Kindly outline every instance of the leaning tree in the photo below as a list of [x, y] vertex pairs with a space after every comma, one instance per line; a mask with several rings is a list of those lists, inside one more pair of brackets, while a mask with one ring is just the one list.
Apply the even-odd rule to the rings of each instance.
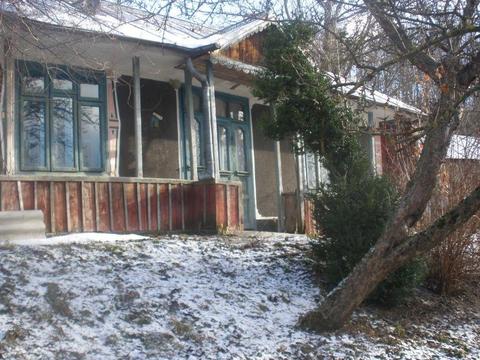
[[434, 89], [435, 99], [427, 109], [423, 149], [411, 179], [383, 233], [372, 248], [341, 283], [322, 300], [317, 309], [305, 315], [301, 320], [303, 326], [316, 330], [327, 330], [340, 328], [355, 310], [375, 287], [391, 273], [413, 258], [426, 253], [480, 210], [480, 187], [478, 187], [456, 206], [421, 232], [415, 232], [414, 228], [425, 211], [437, 181], [440, 167], [445, 158], [452, 135], [459, 125], [462, 109], [472, 96], [480, 91], [480, 11], [479, 0], [379, 0], [365, 0], [361, 2], [350, 2], [349, 6], [362, 8], [374, 17], [378, 31], [372, 35], [385, 40], [382, 50], [391, 56], [385, 63], [373, 66], [365, 65], [368, 79], [373, 79], [378, 73], [403, 60], [407, 60], [410, 64], [423, 73]]

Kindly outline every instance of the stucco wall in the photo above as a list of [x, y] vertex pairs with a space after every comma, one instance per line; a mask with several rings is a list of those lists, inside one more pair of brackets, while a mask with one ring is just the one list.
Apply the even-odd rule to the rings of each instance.
[[[178, 147], [177, 114], [176, 96], [175, 91], [168, 83], [142, 79], [141, 84], [142, 124], [143, 164], [145, 177], [164, 178], [179, 178]], [[128, 77], [122, 77], [118, 87], [119, 104], [121, 124], [120, 176], [135, 176], [136, 163], [135, 146], [135, 134], [133, 104], [133, 94], [132, 79]], [[150, 126], [153, 111], [164, 117], [157, 128]]]
[[[275, 169], [274, 141], [265, 136], [260, 125], [260, 119], [268, 113], [268, 107], [260, 105], [254, 105], [252, 109], [252, 116], [255, 162], [255, 177], [256, 185], [257, 205], [259, 213], [263, 216], [277, 216], [277, 201]], [[296, 185], [295, 160], [289, 141], [285, 140], [281, 142], [282, 160], [282, 176], [284, 192], [291, 192], [295, 191]]]

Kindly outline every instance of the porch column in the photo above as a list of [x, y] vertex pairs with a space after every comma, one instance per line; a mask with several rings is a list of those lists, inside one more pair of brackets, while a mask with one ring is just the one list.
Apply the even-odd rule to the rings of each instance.
[[213, 172], [213, 176], [216, 180], [220, 180], [219, 163], [218, 141], [217, 130], [217, 122], [216, 113], [215, 94], [214, 81], [213, 66], [210, 60], [206, 62], [207, 76], [207, 80], [209, 96], [209, 105], [210, 109], [209, 124], [211, 131], [212, 144], [211, 151], [213, 151], [213, 164], [212, 168]]
[[134, 107], [135, 129], [135, 137], [136, 159], [137, 168], [136, 169], [136, 177], [143, 177], [143, 161], [142, 138], [142, 130], [141, 107], [141, 97], [140, 90], [141, 92], [140, 81], [140, 62], [139, 57], [134, 56], [132, 60], [133, 70], [134, 99]]
[[186, 124], [185, 128], [186, 136], [189, 140], [189, 146], [187, 150], [189, 153], [190, 159], [190, 163], [191, 179], [195, 181], [198, 180], [197, 163], [197, 141], [200, 141], [196, 137], [194, 113], [193, 99], [192, 86], [192, 75], [190, 71], [186, 68], [184, 72], [185, 82], [185, 99], [186, 120]]
[[16, 171], [15, 148], [16, 137], [15, 134], [15, 93], [16, 95], [15, 86], [15, 64], [14, 59], [9, 56], [9, 51], [6, 51], [5, 62], [4, 60], [5, 69], [4, 73], [5, 77], [5, 87], [4, 106], [5, 112], [3, 118], [6, 132], [3, 133], [5, 143], [3, 147], [5, 151], [4, 164], [5, 174], [10, 175], [14, 175]]
[[296, 169], [296, 173], [297, 189], [296, 193], [297, 201], [297, 218], [299, 222], [297, 231], [302, 232], [304, 231], [304, 219], [305, 215], [304, 210], [304, 178], [303, 157], [300, 153], [295, 155]]
[[277, 190], [277, 214], [278, 218], [277, 229], [278, 232], [284, 232], [284, 209], [282, 196], [283, 190], [282, 172], [281, 151], [280, 141], [274, 141], [275, 163], [275, 170]]

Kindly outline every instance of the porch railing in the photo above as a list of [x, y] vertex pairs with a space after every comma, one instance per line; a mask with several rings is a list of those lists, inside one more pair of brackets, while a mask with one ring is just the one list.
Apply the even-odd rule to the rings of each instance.
[[0, 176], [0, 211], [38, 209], [43, 211], [47, 232], [54, 234], [77, 232], [142, 232], [149, 233], [158, 232], [203, 231], [215, 231], [219, 229], [242, 230], [243, 226], [241, 184], [236, 182], [215, 182], [202, 181], [196, 182], [168, 179], [74, 176], [45, 176]]

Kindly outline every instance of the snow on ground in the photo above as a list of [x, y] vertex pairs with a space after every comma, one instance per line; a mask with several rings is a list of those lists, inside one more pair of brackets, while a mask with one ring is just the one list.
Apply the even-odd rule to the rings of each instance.
[[437, 358], [453, 356], [480, 358], [480, 317], [469, 316], [459, 322], [445, 317], [420, 325], [402, 326], [383, 319], [365, 309], [357, 313], [351, 326], [337, 333], [318, 335], [304, 332], [296, 327], [296, 321], [301, 314], [313, 308], [321, 295], [310, 272], [305, 253], [309, 247], [308, 240], [301, 236], [223, 237], [175, 236], [138, 240], [127, 237], [118, 242], [92, 241], [110, 239], [111, 235], [100, 238], [90, 235], [90, 242], [77, 238], [77, 243], [67, 244], [56, 238], [57, 245], [43, 246], [4, 246], [0, 248], [0, 359], [306, 359], [329, 358]]

